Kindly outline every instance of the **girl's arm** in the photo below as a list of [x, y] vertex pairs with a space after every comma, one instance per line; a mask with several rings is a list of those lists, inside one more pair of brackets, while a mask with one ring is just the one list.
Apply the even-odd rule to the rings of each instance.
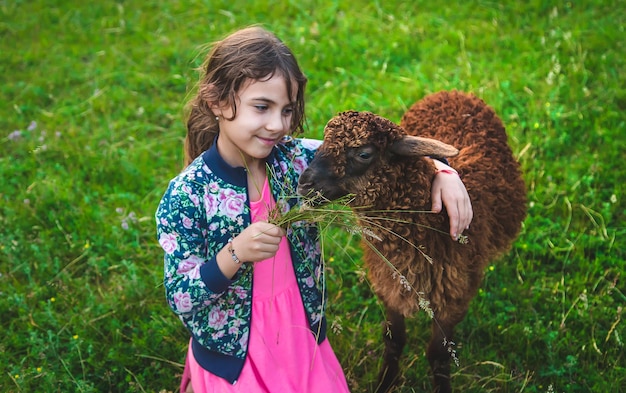
[[172, 181], [160, 202], [155, 215], [158, 240], [164, 251], [164, 283], [166, 298], [172, 310], [179, 315], [191, 314], [213, 304], [232, 283], [231, 279], [222, 274], [217, 264], [214, 252], [209, 252], [210, 248], [222, 248], [223, 242], [207, 238], [213, 234], [205, 229], [201, 223], [206, 221], [203, 212], [201, 198], [192, 189], [186, 181]]
[[[275, 255], [281, 239], [285, 234], [284, 230], [272, 224], [261, 222], [252, 224], [232, 239], [231, 243], [225, 243], [222, 235], [203, 228], [202, 222], [206, 222], [201, 195], [195, 193], [188, 183], [173, 181], [163, 197], [156, 212], [157, 234], [159, 242], [164, 251], [164, 283], [167, 301], [174, 312], [181, 315], [190, 314], [213, 305], [233, 283], [233, 278], [244, 262], [265, 260]], [[240, 262], [234, 261], [233, 252]]]
[[465, 186], [455, 170], [437, 159], [432, 159], [437, 169], [437, 173], [433, 181], [432, 188], [432, 212], [440, 212], [444, 204], [450, 221], [450, 234], [453, 239], [457, 240], [464, 230], [469, 228], [470, 223], [473, 217], [473, 212], [471, 202]]

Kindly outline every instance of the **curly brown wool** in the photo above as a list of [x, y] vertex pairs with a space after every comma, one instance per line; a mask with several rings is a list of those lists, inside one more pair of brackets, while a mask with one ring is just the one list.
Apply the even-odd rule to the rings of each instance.
[[[325, 129], [324, 141], [312, 163], [300, 178], [300, 193], [305, 195], [316, 190], [330, 200], [349, 194], [355, 195], [352, 205], [363, 215], [362, 226], [372, 229], [379, 239], [366, 238], [388, 261], [383, 259], [364, 242], [364, 259], [372, 287], [385, 306], [387, 319], [384, 329], [385, 348], [377, 392], [387, 392], [396, 384], [399, 372], [399, 360], [406, 340], [405, 319], [420, 310], [420, 292], [428, 300], [434, 316], [431, 338], [427, 350], [435, 391], [450, 392], [451, 343], [454, 328], [466, 315], [471, 299], [475, 296], [482, 281], [485, 267], [508, 251], [519, 232], [526, 213], [526, 188], [517, 162], [508, 144], [505, 128], [493, 109], [482, 100], [469, 93], [451, 91], [432, 94], [417, 102], [403, 116], [400, 126], [373, 113], [350, 111], [341, 113], [329, 121]], [[436, 171], [431, 157], [448, 157], [450, 165], [458, 171], [471, 198], [474, 216], [470, 229], [463, 233], [470, 239], [466, 245], [455, 242], [448, 234], [449, 222], [446, 214], [429, 214], [431, 202], [431, 184]], [[376, 220], [385, 229], [373, 228], [370, 222], [382, 216], [381, 210], [387, 210], [384, 221]]]

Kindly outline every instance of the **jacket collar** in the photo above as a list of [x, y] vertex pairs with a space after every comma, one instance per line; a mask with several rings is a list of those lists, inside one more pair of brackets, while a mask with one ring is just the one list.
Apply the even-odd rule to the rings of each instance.
[[[217, 138], [216, 136], [211, 147], [202, 154], [202, 158], [204, 162], [212, 171], [220, 176], [224, 180], [236, 186], [243, 187], [247, 187], [247, 171], [243, 166], [234, 167], [227, 163], [220, 154], [217, 148]], [[277, 148], [275, 146], [266, 160], [269, 163], [274, 162]]]

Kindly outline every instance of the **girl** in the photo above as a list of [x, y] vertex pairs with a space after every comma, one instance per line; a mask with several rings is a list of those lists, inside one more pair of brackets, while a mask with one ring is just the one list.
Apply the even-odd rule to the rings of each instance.
[[[156, 213], [158, 240], [165, 252], [164, 279], [167, 302], [192, 334], [180, 391], [210, 392], [349, 392], [345, 376], [327, 339], [324, 306], [327, 297], [317, 226], [299, 222], [286, 231], [267, 222], [269, 214], [278, 207], [283, 212], [295, 206], [299, 200], [284, 196], [295, 195], [299, 176], [312, 158], [319, 142], [291, 138], [290, 134], [302, 131], [304, 120], [304, 89], [307, 81], [290, 49], [271, 33], [259, 27], [250, 27], [236, 32], [215, 44], [206, 59], [197, 95], [190, 103], [185, 144], [186, 168], [170, 182]], [[466, 190], [459, 178], [443, 172], [434, 179], [433, 210], [440, 210], [442, 199], [451, 217], [451, 231], [453, 235], [470, 223], [472, 212]], [[438, 167], [450, 168], [439, 162]]]

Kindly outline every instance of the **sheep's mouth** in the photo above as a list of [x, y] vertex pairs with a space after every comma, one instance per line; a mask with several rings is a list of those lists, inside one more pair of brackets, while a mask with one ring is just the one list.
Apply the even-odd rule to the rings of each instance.
[[348, 194], [344, 192], [337, 186], [323, 187], [316, 183], [304, 183], [300, 182], [297, 189], [297, 193], [304, 203], [313, 206], [318, 206], [333, 202], [344, 197]]
[[311, 200], [311, 203], [317, 204], [321, 204], [341, 198], [347, 195], [348, 193], [342, 185], [338, 178], [328, 174], [328, 171], [324, 170], [320, 171], [319, 168], [313, 170], [311, 165], [300, 175], [297, 191], [298, 195], [306, 201]]
[[309, 188], [300, 184], [299, 184], [297, 188], [297, 192], [298, 196], [305, 197], [310, 193], [314, 192]]
[[297, 189], [298, 195], [303, 199], [305, 203], [310, 205], [317, 206], [322, 205], [330, 201], [321, 192], [305, 185], [300, 184]]

